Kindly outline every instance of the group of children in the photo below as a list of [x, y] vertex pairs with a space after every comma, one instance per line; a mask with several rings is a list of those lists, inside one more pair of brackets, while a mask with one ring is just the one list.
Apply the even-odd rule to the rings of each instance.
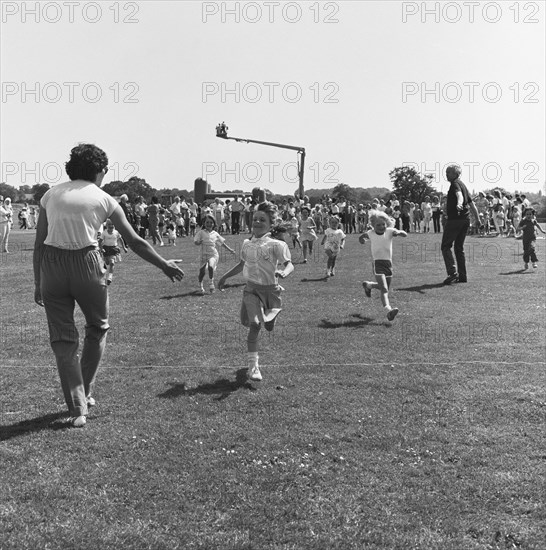
[[[259, 204], [253, 212], [251, 236], [243, 242], [239, 262], [218, 280], [218, 289], [224, 290], [227, 279], [242, 272], [245, 280], [240, 316], [241, 324], [248, 328], [247, 344], [248, 372], [250, 380], [259, 381], [262, 377], [259, 366], [258, 337], [262, 326], [268, 331], [272, 331], [277, 317], [282, 308], [281, 294], [284, 289], [279, 285], [278, 280], [287, 277], [294, 269], [289, 248], [284, 238], [285, 232], [290, 231], [295, 247], [298, 242], [303, 246], [305, 264], [307, 260], [306, 252], [312, 252], [313, 243], [317, 238], [310, 208], [305, 206], [301, 208], [301, 221], [297, 222], [298, 239], [294, 241], [296, 226], [291, 219], [289, 225], [279, 219], [276, 205], [267, 201]], [[395, 228], [395, 220], [385, 212], [373, 209], [369, 213], [367, 230], [360, 235], [359, 241], [362, 245], [370, 241], [374, 281], [363, 281], [365, 297], [371, 298], [372, 290], [378, 290], [388, 320], [392, 322], [398, 314], [399, 309], [390, 305], [389, 295], [393, 274], [392, 256], [393, 250], [392, 244], [395, 237], [406, 237], [408, 232]], [[236, 253], [218, 232], [214, 216], [206, 214], [202, 228], [197, 231], [194, 237], [194, 244], [201, 247], [201, 257], [198, 278], [200, 294], [206, 294], [203, 282], [207, 273], [209, 278], [209, 292], [215, 292], [214, 276], [219, 260], [218, 246], [225, 247], [232, 255]], [[336, 216], [330, 216], [322, 241], [327, 259], [327, 277], [334, 277], [337, 256], [344, 247], [346, 236]], [[120, 249], [128, 250], [109, 219], [101, 238], [105, 260], [108, 266], [107, 285], [112, 281], [113, 266], [120, 256]], [[519, 228], [522, 232], [525, 268], [528, 268], [529, 259], [537, 268], [537, 260], [535, 248], [536, 228], [544, 233], [534, 217], [532, 209], [527, 209]]]

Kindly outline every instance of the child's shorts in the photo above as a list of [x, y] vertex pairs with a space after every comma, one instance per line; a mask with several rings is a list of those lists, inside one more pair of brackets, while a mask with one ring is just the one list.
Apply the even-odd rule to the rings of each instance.
[[392, 262], [389, 260], [375, 260], [373, 265], [374, 269], [374, 275], [384, 275], [387, 277], [393, 276], [392, 266]]
[[118, 246], [103, 246], [102, 249], [104, 256], [105, 261], [106, 259], [116, 261], [120, 261], [121, 259], [121, 251]]
[[282, 288], [279, 284], [269, 285], [259, 285], [248, 281], [244, 289], [240, 315], [241, 322], [243, 326], [248, 327], [251, 323], [258, 324], [272, 321], [281, 311], [282, 303], [281, 296]]

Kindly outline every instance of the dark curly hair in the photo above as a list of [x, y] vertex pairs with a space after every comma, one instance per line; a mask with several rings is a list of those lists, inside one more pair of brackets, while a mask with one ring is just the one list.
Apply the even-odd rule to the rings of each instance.
[[82, 143], [78, 145], [71, 150], [70, 159], [65, 165], [65, 169], [67, 174], [71, 180], [83, 180], [95, 183], [98, 174], [108, 165], [108, 159], [105, 152], [93, 144]]
[[264, 212], [268, 215], [271, 226], [275, 225], [276, 220], [278, 215], [278, 210], [275, 204], [268, 201], [260, 202], [256, 208], [256, 211], [260, 211]]

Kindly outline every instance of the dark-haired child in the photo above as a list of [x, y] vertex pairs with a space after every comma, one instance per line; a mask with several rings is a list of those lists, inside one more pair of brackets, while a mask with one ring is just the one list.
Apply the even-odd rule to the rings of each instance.
[[277, 228], [277, 207], [273, 204], [266, 201], [259, 204], [253, 212], [252, 225], [252, 237], [244, 241], [241, 251], [241, 261], [219, 279], [218, 288], [222, 290], [227, 279], [242, 272], [246, 281], [240, 315], [242, 325], [249, 328], [247, 340], [248, 370], [249, 380], [260, 381], [262, 377], [259, 366], [258, 345], [258, 338], [262, 323], [267, 331], [273, 331], [276, 318], [280, 312], [282, 305], [281, 296], [282, 288], [278, 283], [278, 278], [286, 278], [294, 270], [288, 245], [279, 238], [280, 234], [275, 231], [277, 238], [272, 237], [271, 230]]
[[544, 235], [545, 231], [540, 226], [534, 217], [535, 212], [531, 207], [524, 210], [524, 217], [518, 227], [518, 231], [522, 232], [524, 269], [528, 269], [529, 260], [531, 260], [533, 268], [538, 268], [538, 259], [536, 253], [536, 229], [540, 230]]

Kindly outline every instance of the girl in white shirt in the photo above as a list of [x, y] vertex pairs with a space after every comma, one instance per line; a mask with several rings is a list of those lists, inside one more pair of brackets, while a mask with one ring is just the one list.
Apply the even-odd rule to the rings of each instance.
[[327, 256], [327, 266], [326, 277], [335, 276], [335, 269], [336, 259], [339, 252], [344, 246], [346, 236], [342, 229], [339, 228], [340, 222], [339, 218], [336, 216], [332, 216], [329, 220], [330, 227], [325, 230], [324, 236], [320, 244], [324, 246], [325, 252]]
[[304, 205], [301, 209], [301, 220], [300, 224], [301, 234], [301, 240], [303, 244], [303, 263], [307, 263], [308, 254], [313, 254], [313, 243], [317, 238], [315, 231], [316, 225], [313, 219], [310, 215], [311, 209]]
[[120, 244], [126, 254], [128, 250], [124, 243], [120, 233], [115, 229], [114, 225], [110, 219], [107, 219], [105, 223], [106, 229], [101, 235], [99, 241], [102, 247], [103, 254], [107, 268], [106, 283], [108, 285], [112, 284], [114, 267], [115, 263], [121, 261], [121, 255]]
[[393, 272], [392, 269], [392, 239], [397, 236], [407, 237], [407, 233], [405, 231], [394, 229], [394, 220], [384, 213], [377, 211], [371, 211], [369, 216], [370, 222], [373, 228], [359, 237], [359, 243], [364, 244], [368, 239], [371, 243], [371, 248], [373, 263], [374, 274], [376, 278], [376, 282], [365, 281], [363, 285], [366, 296], [371, 299], [371, 290], [375, 288], [379, 289], [381, 293], [381, 299], [384, 307], [387, 312], [387, 317], [389, 321], [393, 321], [399, 311], [398, 308], [392, 308], [390, 304], [388, 293], [391, 285]]
[[215, 230], [217, 226], [215, 217], [211, 215], [205, 215], [203, 228], [198, 231], [194, 238], [195, 245], [201, 246], [201, 266], [198, 277], [199, 283], [199, 293], [204, 294], [203, 280], [207, 269], [209, 276], [209, 289], [212, 294], [215, 290], [214, 279], [214, 275], [219, 259], [219, 254], [215, 243], [219, 243], [234, 255], [235, 251], [226, 244], [224, 238]]
[[242, 272], [246, 280], [241, 309], [241, 323], [249, 329], [247, 340], [247, 349], [249, 372], [249, 379], [256, 381], [261, 381], [262, 377], [259, 367], [258, 344], [258, 338], [262, 323], [267, 331], [272, 331], [277, 317], [281, 310], [282, 305], [281, 296], [282, 287], [278, 283], [278, 277], [283, 278], [287, 277], [294, 269], [291, 259], [289, 248], [286, 242], [271, 237], [270, 231], [277, 218], [277, 207], [273, 204], [266, 201], [259, 204], [253, 214], [252, 229], [253, 234], [251, 238], [244, 241], [241, 253], [241, 261], [224, 275], [219, 281], [218, 286], [221, 291], [225, 284], [226, 279]]

